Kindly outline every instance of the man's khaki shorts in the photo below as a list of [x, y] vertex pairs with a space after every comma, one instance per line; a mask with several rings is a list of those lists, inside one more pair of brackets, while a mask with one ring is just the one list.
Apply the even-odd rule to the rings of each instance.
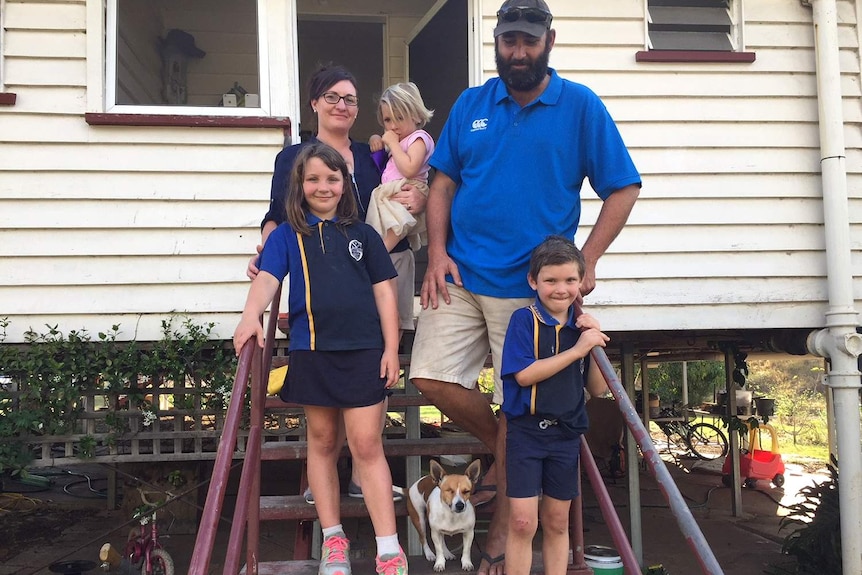
[[478, 376], [490, 351], [492, 355], [495, 382], [494, 403], [502, 403], [502, 384], [500, 378], [502, 349], [510, 318], [514, 311], [531, 303], [534, 298], [496, 298], [474, 294], [451, 283], [446, 283], [452, 302], [447, 305], [440, 297], [438, 308], [434, 309], [430, 307], [420, 312], [411, 360], [410, 377], [435, 380], [458, 384], [468, 389], [476, 388]]
[[401, 252], [390, 253], [390, 257], [398, 275], [396, 279], [396, 287], [400, 330], [412, 331], [415, 329], [414, 318], [415, 280], [415, 257], [412, 250], [408, 249]]

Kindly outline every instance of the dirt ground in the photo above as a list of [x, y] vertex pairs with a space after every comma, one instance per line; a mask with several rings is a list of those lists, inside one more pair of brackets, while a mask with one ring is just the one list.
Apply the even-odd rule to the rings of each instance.
[[[39, 575], [51, 573], [48, 566], [58, 561], [84, 560], [96, 562], [101, 545], [108, 541], [121, 550], [133, 521], [123, 510], [107, 510], [104, 498], [69, 495], [62, 487], [73, 478], [57, 475], [50, 490], [18, 494], [15, 484], [7, 482], [0, 496], [0, 575]], [[817, 465], [805, 466], [789, 464], [782, 490], [762, 481], [755, 487], [742, 490], [742, 511], [737, 517], [731, 513], [731, 490], [721, 484], [719, 464], [669, 458], [668, 466], [686, 502], [724, 572], [730, 575], [757, 575], [770, 565], [786, 561], [780, 553], [783, 534], [778, 531], [779, 521], [801, 488], [827, 477]], [[682, 536], [655, 481], [646, 470], [640, 469], [643, 535], [643, 556], [645, 566], [660, 564], [672, 575], [691, 575], [702, 572], [695, 556]], [[288, 525], [263, 524], [261, 546], [261, 561], [285, 560], [291, 557], [294, 530]], [[584, 479], [584, 501], [585, 545], [614, 545], [589, 483]], [[166, 520], [163, 542], [176, 561], [178, 573], [186, 573], [194, 545], [194, 534], [174, 533]], [[627, 482], [621, 479], [605, 483], [623, 525], [628, 531], [630, 522]], [[374, 542], [370, 526], [361, 521], [345, 522], [357, 556]], [[294, 489], [293, 482], [282, 479], [295, 476], [294, 470], [284, 469], [270, 474], [285, 489]], [[224, 521], [216, 539], [216, 549], [223, 551], [229, 529]], [[96, 465], [88, 468], [96, 487], [105, 475], [104, 469]], [[210, 573], [221, 573], [223, 557], [213, 556]], [[477, 547], [482, 547], [486, 525], [477, 524]], [[411, 568], [426, 563], [423, 557], [411, 558]], [[406, 521], [400, 521], [401, 541], [406, 540]], [[457, 565], [450, 563], [447, 572], [457, 572]], [[230, 500], [223, 516], [230, 517]], [[478, 549], [474, 549], [474, 556], [478, 561]]]

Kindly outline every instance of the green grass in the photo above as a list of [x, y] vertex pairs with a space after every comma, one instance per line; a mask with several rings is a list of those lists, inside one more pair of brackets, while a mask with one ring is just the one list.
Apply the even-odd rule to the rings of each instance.
[[796, 463], [807, 463], [814, 459], [824, 463], [824, 468], [829, 459], [829, 454], [827, 446], [815, 445], [799, 445], [793, 446], [792, 443], [787, 445], [779, 444], [779, 449], [785, 462]]

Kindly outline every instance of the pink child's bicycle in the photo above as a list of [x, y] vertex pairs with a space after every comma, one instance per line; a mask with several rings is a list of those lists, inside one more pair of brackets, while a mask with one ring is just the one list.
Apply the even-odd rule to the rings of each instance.
[[[147, 499], [147, 494], [154, 494], [159, 492], [148, 492], [138, 487], [143, 504], [136, 514], [140, 522], [140, 526], [136, 526], [130, 529], [124, 555], [128, 559], [130, 564], [143, 575], [175, 575], [175, 570], [174, 560], [162, 546], [158, 538], [157, 512], [162, 503], [155, 503]], [[172, 494], [167, 494], [169, 499], [173, 498]]]

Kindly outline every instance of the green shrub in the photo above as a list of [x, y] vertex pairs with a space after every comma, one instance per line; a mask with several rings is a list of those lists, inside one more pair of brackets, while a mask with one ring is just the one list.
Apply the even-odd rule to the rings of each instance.
[[[235, 367], [235, 355], [220, 342], [211, 340], [214, 324], [199, 325], [189, 318], [172, 317], [162, 322], [162, 337], [158, 342], [118, 341], [120, 326], [115, 324], [108, 332], [99, 332], [95, 341], [85, 329], [62, 334], [56, 326], [48, 326], [43, 334], [29, 329], [25, 334], [26, 344], [5, 344], [8, 318], [0, 318], [0, 471], [23, 469], [31, 460], [27, 437], [71, 434], [84, 408], [82, 398], [88, 394], [105, 395], [109, 407], [104, 421], [112, 433], [121, 434], [128, 430], [128, 418], [117, 415], [119, 410], [142, 410], [145, 422], [153, 420], [157, 407], [145, 401], [146, 390], [173, 383], [175, 403], [188, 403], [179, 407], [222, 410], [229, 399]], [[79, 443], [79, 453], [86, 458], [95, 452], [95, 439], [87, 436]], [[183, 388], [197, 388], [201, 393], [185, 394]], [[110, 435], [104, 443], [109, 444], [115, 439]]]
[[819, 575], [824, 574], [841, 575], [842, 567], [838, 473], [837, 460], [833, 457], [828, 467], [830, 474], [829, 480], [803, 488], [798, 494], [804, 498], [801, 502], [789, 507], [790, 513], [782, 519], [779, 530], [791, 529], [790, 533], [785, 537], [782, 552], [796, 558], [796, 566], [771, 573], [790, 573], [798, 575]]

